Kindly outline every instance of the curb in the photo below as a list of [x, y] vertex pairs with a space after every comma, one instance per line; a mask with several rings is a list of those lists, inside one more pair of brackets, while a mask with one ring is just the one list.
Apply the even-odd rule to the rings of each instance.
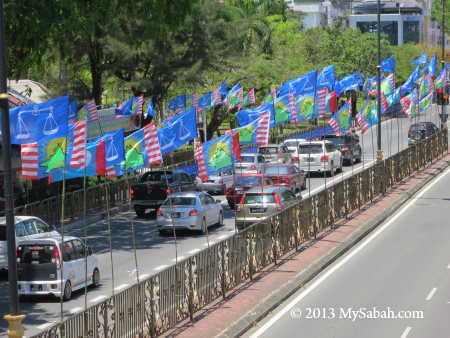
[[285, 301], [330, 265], [338, 259], [391, 216], [420, 190], [432, 180], [450, 166], [450, 161], [445, 160], [443, 164], [436, 168], [433, 173], [429, 174], [418, 183], [406, 191], [402, 193], [400, 198], [378, 215], [361, 226], [351, 234], [340, 244], [316, 261], [311, 264], [305, 269], [297, 274], [294, 278], [286, 282], [265, 298], [256, 306], [249, 311], [242, 317], [220, 333], [215, 337], [236, 337], [241, 336], [274, 310]]

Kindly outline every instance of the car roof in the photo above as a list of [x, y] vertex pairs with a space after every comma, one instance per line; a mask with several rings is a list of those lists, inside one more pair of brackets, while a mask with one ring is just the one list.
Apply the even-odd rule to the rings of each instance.
[[241, 153], [241, 156], [245, 155], [256, 156], [260, 155], [262, 154], [254, 153]]
[[169, 196], [174, 197], [197, 197], [205, 193], [201, 191], [189, 191], [187, 192], [176, 192], [169, 195]]
[[294, 164], [290, 163], [268, 163], [266, 167], [266, 168], [269, 167], [283, 167], [294, 166]]
[[256, 176], [260, 177], [264, 176], [263, 174], [259, 173], [243, 173], [241, 174], [237, 174], [236, 177], [242, 177], [242, 176], [246, 177], [251, 176], [251, 177]]
[[[45, 237], [32, 239], [22, 240], [19, 241], [18, 246], [23, 245], [44, 244], [61, 244], [62, 240], [62, 236], [53, 236], [51, 237]], [[71, 236], [64, 236], [64, 242], [72, 240], [77, 239], [83, 242], [84, 243], [80, 238]]]
[[275, 147], [276, 147], [280, 146], [278, 145], [280, 144], [268, 144], [264, 146], [259, 146], [259, 148]]
[[320, 144], [322, 145], [328, 143], [332, 143], [331, 141], [327, 140], [317, 140], [313, 141], [307, 142], [301, 145], [307, 145], [312, 144], [310, 145], [316, 144]]
[[[14, 216], [15, 224], [31, 219], [39, 219], [38, 217], [32, 216]], [[0, 224], [5, 224], [6, 222], [6, 218], [7, 217], [3, 216], [1, 217], [0, 218]]]
[[265, 186], [264, 188], [258, 187], [252, 188], [247, 191], [246, 194], [251, 193], [270, 193], [277, 192], [279, 191], [289, 189], [283, 186], [277, 186], [271, 185], [269, 186]]
[[291, 139], [285, 139], [283, 142], [283, 143], [288, 142], [296, 142], [303, 143], [301, 142], [306, 142], [309, 140], [302, 138], [293, 138]]

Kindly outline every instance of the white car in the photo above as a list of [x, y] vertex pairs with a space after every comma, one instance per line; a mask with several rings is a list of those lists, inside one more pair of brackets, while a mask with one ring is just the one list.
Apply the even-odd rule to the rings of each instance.
[[334, 175], [335, 171], [342, 172], [342, 165], [343, 161], [341, 153], [331, 141], [324, 140], [322, 141], [314, 141], [302, 143], [298, 147], [298, 165], [300, 170], [304, 170], [306, 172], [325, 172], [331, 176]]
[[228, 172], [218, 173], [208, 177], [205, 182], [197, 183], [198, 187], [200, 191], [204, 191], [209, 193], [213, 193], [225, 195], [228, 188], [233, 184], [234, 180], [233, 171], [226, 171]]
[[216, 201], [208, 194], [203, 192], [179, 192], [169, 195], [163, 204], [157, 211], [157, 226], [160, 234], [164, 235], [168, 230], [170, 234], [175, 229], [181, 229], [196, 230], [203, 234], [206, 232], [206, 228], [212, 225], [216, 224], [220, 226], [223, 225], [224, 215], [220, 199]]
[[287, 139], [283, 141], [283, 143], [288, 149], [291, 154], [292, 154], [297, 151], [298, 145], [308, 141], [305, 139], [300, 139], [297, 138], [293, 139]]
[[100, 274], [98, 266], [98, 259], [92, 252], [91, 248], [86, 246], [80, 238], [68, 236], [65, 236], [63, 242], [62, 237], [44, 238], [21, 241], [17, 249], [18, 289], [19, 296], [40, 295], [53, 295], [64, 300], [70, 299], [73, 291], [82, 289], [87, 285], [92, 285], [97, 288], [100, 283]]
[[265, 156], [257, 153], [241, 153], [241, 160], [235, 162], [235, 173], [239, 175], [246, 174], [263, 173], [267, 165]]

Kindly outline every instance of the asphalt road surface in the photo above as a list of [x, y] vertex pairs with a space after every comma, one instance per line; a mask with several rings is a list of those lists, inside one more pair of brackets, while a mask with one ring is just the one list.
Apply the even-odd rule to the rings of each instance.
[[[136, 275], [136, 265], [141, 279], [153, 274], [175, 263], [176, 259], [183, 259], [205, 248], [210, 244], [224, 239], [235, 234], [234, 211], [230, 210], [226, 202], [225, 195], [213, 197], [221, 200], [225, 213], [224, 225], [220, 227], [210, 227], [208, 233], [208, 237], [184, 231], [177, 232], [176, 242], [173, 236], [160, 236], [157, 229], [155, 220], [156, 216], [154, 212], [148, 214], [146, 218], [142, 219], [137, 218], [133, 212], [126, 211], [111, 215], [111, 233], [106, 219], [88, 225], [88, 244], [93, 247], [94, 251], [98, 256], [102, 282], [100, 288], [89, 290], [86, 298], [83, 291], [74, 292], [71, 300], [63, 303], [64, 318], [70, 316], [103, 300], [137, 282]], [[61, 306], [59, 300], [49, 297], [28, 299], [20, 303], [20, 311], [27, 315], [24, 325], [28, 336], [38, 333], [56, 322], [60, 321], [61, 315]], [[363, 162], [353, 166], [344, 166], [344, 171], [332, 177], [325, 178], [322, 174], [312, 176], [307, 183], [308, 189], [302, 192], [303, 197], [319, 192], [328, 186], [348, 177], [374, 163], [376, 147], [376, 127], [369, 130], [360, 138], [364, 153]], [[382, 123], [382, 146], [385, 158], [407, 147], [407, 133], [410, 121], [406, 118], [387, 120]], [[1, 276], [0, 283], [0, 313], [2, 317], [9, 312], [8, 282], [6, 276]], [[421, 115], [421, 120], [430, 120], [439, 125], [436, 119], [436, 111], [434, 107], [428, 115]], [[84, 236], [84, 230], [80, 227], [71, 229], [65, 235]], [[135, 232], [137, 264], [134, 256], [131, 220], [134, 224]], [[7, 325], [6, 321], [0, 321], [0, 333], [4, 333]], [[110, 250], [110, 235], [112, 244], [112, 250]]]

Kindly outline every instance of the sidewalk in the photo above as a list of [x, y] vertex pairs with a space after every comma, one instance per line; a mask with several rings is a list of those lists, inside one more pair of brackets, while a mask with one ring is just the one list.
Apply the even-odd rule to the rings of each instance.
[[313, 240], [304, 244], [298, 252], [293, 251], [282, 259], [276, 266], [271, 265], [255, 276], [254, 281], [244, 283], [231, 291], [227, 295], [226, 300], [219, 300], [196, 313], [193, 322], [188, 321], [181, 324], [173, 330], [165, 334], [166, 337], [196, 338], [201, 337], [237, 337], [243, 334], [313, 278], [336, 260], [395, 212], [425, 185], [437, 175], [450, 166], [450, 154], [447, 155], [408, 178], [389, 191], [387, 195], [378, 197], [370, 204], [351, 214], [348, 218], [337, 223], [331, 228], [321, 233], [317, 240]]

